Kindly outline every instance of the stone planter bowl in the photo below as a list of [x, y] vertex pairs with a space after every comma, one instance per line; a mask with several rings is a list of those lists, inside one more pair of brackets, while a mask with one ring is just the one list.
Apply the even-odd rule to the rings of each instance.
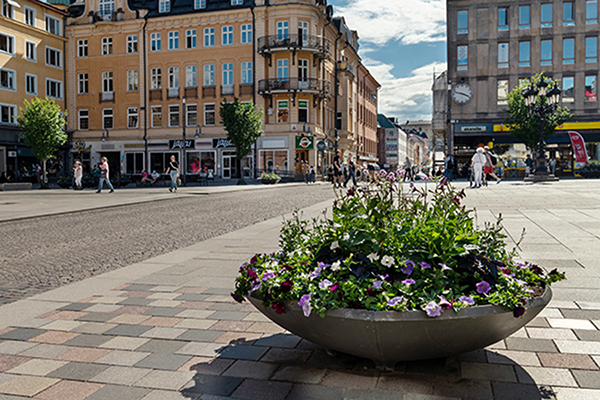
[[543, 295], [529, 300], [526, 309], [525, 315], [520, 318], [515, 318], [512, 312], [508, 312], [498, 306], [486, 305], [461, 309], [458, 314], [451, 310], [444, 310], [441, 316], [433, 318], [427, 316], [425, 312], [416, 310], [403, 312], [342, 309], [327, 311], [324, 318], [313, 312], [307, 319], [296, 302], [286, 302], [286, 314], [278, 314], [272, 309], [265, 309], [260, 299], [249, 297], [250, 302], [260, 311], [278, 325], [299, 336], [329, 349], [373, 360], [378, 367], [394, 368], [397, 362], [445, 357], [483, 348], [504, 339], [524, 326], [542, 311], [552, 298], [552, 291], [548, 286]]
[[261, 183], [266, 184], [275, 184], [279, 182], [281, 180], [279, 179], [260, 179]]

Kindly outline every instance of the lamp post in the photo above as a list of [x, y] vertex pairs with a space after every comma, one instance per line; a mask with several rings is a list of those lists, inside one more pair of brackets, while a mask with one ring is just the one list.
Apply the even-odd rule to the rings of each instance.
[[183, 135], [183, 152], [182, 167], [183, 171], [182, 178], [182, 186], [186, 186], [187, 161], [186, 156], [186, 146], [187, 148], [186, 141], [186, 99], [187, 98], [183, 97], [182, 102], [183, 102], [182, 119], [183, 124], [182, 122], [183, 127], [182, 131]]
[[556, 111], [560, 97], [561, 91], [555, 83], [548, 84], [546, 76], [542, 75], [537, 83], [532, 83], [529, 87], [524, 90], [523, 95], [526, 106], [531, 114], [540, 118], [540, 132], [538, 144], [538, 152], [535, 167], [535, 172], [531, 178], [527, 180], [538, 181], [555, 180], [554, 176], [550, 176], [547, 169], [545, 153], [544, 126], [545, 119]]

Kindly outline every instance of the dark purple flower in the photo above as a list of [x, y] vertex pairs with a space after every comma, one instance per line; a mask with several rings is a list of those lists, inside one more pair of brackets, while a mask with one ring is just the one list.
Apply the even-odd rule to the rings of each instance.
[[368, 297], [372, 297], [376, 296], [376, 294], [373, 290], [372, 288], [367, 288], [366, 291], [366, 293]]
[[356, 191], [354, 187], [350, 187], [352, 188], [348, 189], [347, 194], [349, 197], [353, 197], [355, 195]]
[[410, 276], [414, 270], [415, 264], [414, 262], [410, 260], [407, 260], [403, 263], [407, 266], [405, 268], [401, 268], [401, 271], [406, 275]]
[[518, 318], [524, 315], [525, 311], [526, 311], [524, 307], [520, 306], [517, 306], [513, 311], [513, 316], [516, 318]]
[[286, 313], [285, 307], [283, 303], [281, 302], [277, 302], [273, 304], [272, 308], [275, 309], [276, 313], [278, 314], [282, 314]]
[[281, 285], [280, 289], [282, 293], [287, 293], [291, 290], [293, 286], [293, 282], [289, 280], [286, 281], [281, 284]]
[[232, 298], [237, 302], [240, 303], [242, 303], [244, 299], [242, 297], [235, 293], [231, 293]]

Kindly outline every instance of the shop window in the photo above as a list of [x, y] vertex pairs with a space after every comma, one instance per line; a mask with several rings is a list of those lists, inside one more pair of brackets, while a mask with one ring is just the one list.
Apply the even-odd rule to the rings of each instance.
[[134, 153], [125, 153], [126, 163], [126, 174], [141, 174], [144, 169], [144, 153], [138, 152]]
[[288, 168], [288, 150], [259, 150], [259, 167], [262, 171], [275, 172], [287, 172]]
[[277, 101], [277, 122], [280, 123], [288, 123], [289, 121], [289, 102], [286, 100], [282, 101]]

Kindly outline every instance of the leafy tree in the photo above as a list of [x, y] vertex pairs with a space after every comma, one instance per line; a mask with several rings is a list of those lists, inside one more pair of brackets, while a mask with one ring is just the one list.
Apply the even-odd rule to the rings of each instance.
[[64, 129], [66, 122], [65, 118], [60, 109], [53, 99], [41, 99], [36, 97], [30, 102], [26, 100], [24, 102], [25, 109], [21, 108], [21, 115], [16, 119], [21, 129], [25, 143], [29, 146], [38, 159], [42, 161], [43, 173], [43, 188], [46, 181], [46, 163], [53, 155], [56, 151], [58, 147], [66, 142], [68, 138], [67, 134]]
[[[542, 120], [539, 115], [532, 114], [526, 105], [523, 93], [531, 84], [536, 85], [542, 78], [543, 74], [538, 74], [530, 79], [523, 79], [520, 84], [509, 93], [507, 114], [504, 122], [509, 125], [512, 135], [526, 145], [529, 149], [536, 149], [539, 143]], [[544, 141], [548, 140], [555, 132], [556, 127], [571, 119], [574, 116], [568, 108], [558, 107], [554, 112], [545, 116], [543, 123]], [[536, 106], [544, 106], [548, 105], [547, 100], [544, 96], [538, 96]], [[559, 87], [560, 82], [557, 80], [549, 80], [548, 91], [555, 85]]]
[[[252, 146], [262, 134], [262, 109], [256, 109], [253, 102], [247, 103], [240, 103], [238, 98], [234, 96], [234, 100], [231, 104], [225, 101], [221, 103], [220, 112], [221, 119], [227, 133], [227, 137], [236, 146], [236, 158], [241, 162], [243, 158], [251, 154]], [[239, 184], [245, 184], [242, 173]]]

